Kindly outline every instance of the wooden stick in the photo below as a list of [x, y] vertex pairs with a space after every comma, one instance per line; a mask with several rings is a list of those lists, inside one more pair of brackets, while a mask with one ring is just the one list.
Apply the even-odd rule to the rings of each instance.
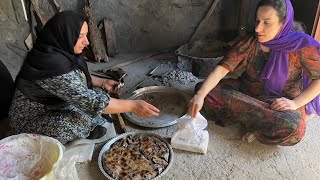
[[[318, 24], [320, 13], [320, 1], [319, 1], [317, 10], [316, 15], [315, 17], [313, 26], [311, 36], [314, 37], [315, 37], [317, 29], [320, 28], [319, 26], [318, 28]], [[318, 38], [317, 40], [319, 40]]]
[[158, 55], [162, 54], [164, 52], [157, 52], [153, 53], [140, 57], [124, 62], [113, 66], [108, 69], [115, 69], [123, 67], [136, 62], [152, 57]]
[[156, 74], [152, 74], [152, 75], [147, 77], [133, 86], [128, 89], [125, 93], [131, 93], [136, 90], [137, 86], [138, 87], [148, 80], [154, 77], [155, 75]]
[[239, 32], [240, 36], [245, 36], [247, 32], [246, 28], [248, 20], [250, 6], [251, 0], [241, 0], [241, 6], [240, 4], [241, 10], [240, 8], [239, 24]]
[[197, 37], [198, 32], [202, 29], [205, 24], [207, 24], [207, 22], [209, 19], [209, 18], [215, 9], [219, 1], [220, 0], [214, 0], [212, 3], [212, 4], [209, 10], [206, 15], [199, 24], [197, 28], [190, 39], [189, 42], [194, 42], [196, 37]]
[[27, 13], [26, 12], [24, 0], [21, 0], [21, 2], [23, 10], [24, 16], [26, 21], [28, 21]]
[[54, 5], [56, 10], [58, 11], [56, 12], [61, 12], [62, 10], [62, 9], [59, 5], [56, 0], [51, 0], [51, 4], [52, 2], [53, 4]]

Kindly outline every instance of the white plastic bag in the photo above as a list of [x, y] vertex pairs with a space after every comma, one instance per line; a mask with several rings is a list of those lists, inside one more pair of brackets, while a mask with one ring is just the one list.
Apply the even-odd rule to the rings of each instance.
[[174, 133], [171, 139], [171, 144], [173, 148], [178, 149], [195, 152], [206, 154], [209, 140], [209, 136], [208, 131], [204, 130], [207, 126], [207, 121], [199, 112], [194, 120], [187, 114], [177, 120], [178, 126], [177, 130]]
[[50, 137], [33, 134], [21, 134], [8, 137], [0, 141], [0, 179], [22, 180], [37, 179], [45, 180], [62, 179], [66, 179], [77, 180], [78, 178], [77, 172], [75, 168], [75, 163], [74, 158], [67, 158], [67, 159], [63, 157], [65, 148], [59, 141], [55, 139]]

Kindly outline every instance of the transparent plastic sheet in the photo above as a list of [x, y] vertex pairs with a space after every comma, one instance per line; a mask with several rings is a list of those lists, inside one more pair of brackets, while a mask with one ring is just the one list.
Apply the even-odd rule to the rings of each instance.
[[194, 120], [188, 115], [187, 114], [176, 120], [178, 125], [177, 129], [174, 133], [171, 140], [171, 144], [173, 148], [178, 149], [194, 152], [203, 153], [204, 155], [207, 151], [208, 144], [209, 140], [209, 135], [208, 131], [204, 130], [207, 126], [207, 121], [199, 112]]
[[43, 180], [60, 179], [64, 179], [77, 180], [78, 178], [77, 172], [75, 166], [75, 156], [70, 156], [64, 157], [65, 148], [59, 141], [55, 139], [50, 137], [33, 134], [21, 134], [8, 137], [0, 141], [0, 179], [20, 180], [39, 179]]
[[116, 132], [113, 124], [108, 122], [107, 122], [101, 126], [105, 127], [107, 129], [106, 134], [98, 139], [88, 139], [80, 138], [76, 139], [65, 145], [66, 149], [67, 149], [65, 153], [64, 152], [64, 157], [70, 157], [75, 156], [75, 159], [76, 163], [83, 163], [90, 162], [92, 159], [93, 151], [94, 153], [95, 144], [105, 142], [110, 139], [116, 136]]

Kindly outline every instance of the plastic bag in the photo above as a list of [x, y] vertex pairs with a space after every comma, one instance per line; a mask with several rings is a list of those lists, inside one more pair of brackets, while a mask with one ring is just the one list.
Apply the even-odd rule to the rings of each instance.
[[177, 130], [174, 133], [171, 139], [171, 144], [173, 148], [178, 149], [195, 152], [206, 154], [209, 140], [209, 135], [208, 131], [204, 130], [207, 126], [207, 121], [199, 112], [194, 120], [187, 114], [177, 120], [178, 126]]
[[20, 134], [8, 137], [0, 141], [0, 179], [18, 179], [16, 180], [35, 179], [47, 180], [58, 179], [73, 179], [77, 180], [78, 178], [77, 172], [75, 168], [75, 163], [74, 158], [63, 158], [65, 148], [59, 141], [55, 139], [50, 137], [33, 134]]
[[106, 134], [98, 139], [90, 139], [78, 138], [65, 145], [66, 149], [67, 149], [65, 153], [64, 154], [64, 158], [75, 156], [77, 157], [75, 159], [76, 163], [83, 163], [90, 162], [92, 159], [93, 154], [95, 145], [96, 144], [104, 142], [116, 136], [116, 134], [114, 126], [112, 123], [107, 122], [101, 125], [107, 129]]

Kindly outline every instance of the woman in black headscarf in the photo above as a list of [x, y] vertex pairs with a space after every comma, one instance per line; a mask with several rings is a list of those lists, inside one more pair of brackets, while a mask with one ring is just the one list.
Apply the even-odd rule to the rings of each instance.
[[39, 34], [34, 48], [29, 52], [25, 61], [16, 79], [16, 90], [10, 110], [10, 123], [13, 129], [17, 133], [34, 133], [51, 136], [65, 143], [79, 137], [86, 138], [95, 127], [105, 123], [105, 119], [101, 117], [102, 113], [110, 114], [115, 113], [132, 112], [140, 116], [157, 116], [159, 112], [157, 108], [141, 100], [122, 100], [110, 98], [110, 96], [102, 90], [115, 91], [115, 87], [118, 82], [110, 80], [105, 80], [94, 76], [90, 76], [86, 62], [81, 54], [83, 49], [90, 43], [87, 38], [88, 28], [86, 19], [83, 15], [70, 11], [64, 11], [57, 14], [49, 20]]

